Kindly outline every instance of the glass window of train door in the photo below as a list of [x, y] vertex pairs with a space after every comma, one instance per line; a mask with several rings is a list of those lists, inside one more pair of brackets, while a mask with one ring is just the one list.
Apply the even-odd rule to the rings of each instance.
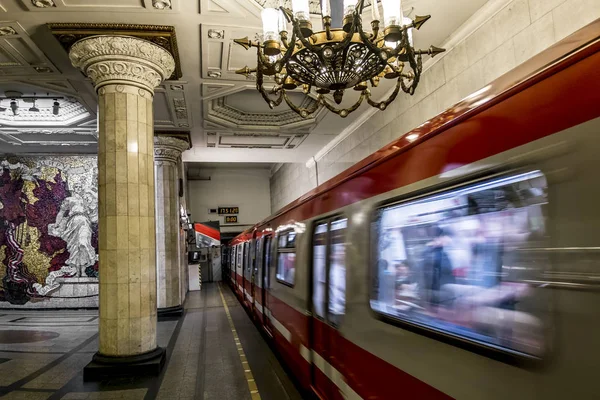
[[271, 260], [271, 252], [272, 240], [272, 236], [268, 236], [265, 240], [265, 254], [264, 261], [265, 265], [264, 270], [264, 289], [270, 288], [270, 282]]
[[328, 319], [334, 326], [338, 327], [345, 312], [346, 274], [346, 244], [347, 218], [336, 218], [329, 222], [328, 268], [328, 289], [327, 293], [328, 309]]
[[277, 250], [277, 265], [276, 278], [279, 283], [294, 288], [296, 264], [295, 266], [296, 256], [296, 251], [295, 247], [296, 233], [294, 230], [289, 230], [278, 235]]
[[263, 239], [262, 237], [258, 239], [255, 239], [255, 259], [253, 265], [253, 275], [256, 280], [254, 281], [256, 282], [260, 282], [260, 278], [261, 272], [259, 266], [263, 265], [262, 264], [263, 253], [262, 250]]
[[328, 228], [328, 222], [316, 223], [313, 235], [313, 289], [312, 294], [313, 312], [316, 317], [321, 319], [325, 319], [326, 289], [326, 275]]

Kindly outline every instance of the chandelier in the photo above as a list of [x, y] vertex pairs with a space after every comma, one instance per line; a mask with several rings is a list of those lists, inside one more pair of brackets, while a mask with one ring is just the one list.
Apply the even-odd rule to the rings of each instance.
[[[363, 30], [361, 15], [364, 7], [364, 0], [343, 0], [343, 14], [342, 28], [332, 28], [330, 0], [321, 0], [323, 31], [313, 32], [309, 14], [309, 0], [292, 0], [292, 10], [282, 7], [264, 9], [261, 14], [263, 25], [263, 43], [246, 38], [233, 40], [247, 50], [255, 46], [257, 50], [257, 64], [255, 68], [245, 67], [235, 72], [247, 76], [255, 73], [257, 89], [271, 109], [285, 101], [290, 108], [305, 119], [319, 109], [320, 105], [343, 117], [356, 110], [364, 100], [373, 107], [383, 110], [396, 98], [400, 90], [413, 96], [422, 72], [422, 55], [434, 56], [446, 50], [432, 46], [425, 50], [413, 49], [412, 30], [419, 29], [431, 16], [417, 16], [412, 20], [402, 15], [401, 0], [382, 0], [384, 19], [384, 30], [380, 30], [380, 16], [377, 0], [372, 0], [372, 12], [371, 33]], [[395, 88], [387, 99], [377, 102], [372, 99], [370, 87], [377, 87], [382, 79], [396, 79]], [[287, 93], [300, 87], [303, 93], [317, 99], [305, 107], [295, 105]], [[352, 89], [359, 93], [357, 101], [347, 108], [336, 107], [342, 103], [345, 89]], [[273, 78], [275, 85], [269, 90], [264, 87], [265, 76]], [[288, 23], [292, 27], [291, 38], [288, 38]]]

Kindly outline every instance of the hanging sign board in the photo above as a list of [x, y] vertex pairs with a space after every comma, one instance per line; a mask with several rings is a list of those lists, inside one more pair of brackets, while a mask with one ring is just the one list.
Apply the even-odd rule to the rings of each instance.
[[218, 214], [221, 215], [239, 214], [239, 207], [235, 206], [233, 207], [218, 207]]

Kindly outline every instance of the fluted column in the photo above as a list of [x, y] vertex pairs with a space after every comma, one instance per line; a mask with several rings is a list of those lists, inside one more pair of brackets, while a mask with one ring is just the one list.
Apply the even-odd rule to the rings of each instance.
[[99, 145], [98, 157], [99, 211], [99, 351], [83, 373], [86, 379], [118, 373], [158, 373], [164, 362], [164, 349], [157, 347], [156, 328], [155, 196], [154, 191], [153, 92], [155, 87], [172, 74], [175, 64], [171, 54], [159, 46], [141, 39], [122, 36], [94, 36], [82, 39], [73, 45], [69, 54], [72, 64], [82, 70], [93, 82], [98, 95], [99, 110], [98, 115]]
[[183, 310], [183, 297], [182, 286], [184, 282], [181, 269], [180, 236], [180, 226], [179, 165], [181, 153], [189, 147], [186, 141], [167, 136], [154, 136], [154, 158], [156, 190], [156, 221], [157, 229], [156, 233], [157, 281], [157, 303], [159, 315], [181, 315]]

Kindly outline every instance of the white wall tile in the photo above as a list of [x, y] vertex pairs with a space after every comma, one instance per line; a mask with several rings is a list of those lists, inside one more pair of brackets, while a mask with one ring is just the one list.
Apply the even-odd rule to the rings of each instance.
[[562, 39], [586, 25], [600, 17], [600, 0], [568, 0], [563, 3], [553, 10], [553, 15], [555, 30], [555, 39], [558, 41]]
[[535, 21], [543, 16], [559, 5], [566, 0], [529, 0], [529, 6], [531, 18], [532, 21]]
[[485, 23], [465, 40], [465, 44], [467, 52], [467, 57], [469, 65], [473, 65], [499, 45], [496, 36], [496, 30], [493, 23]]
[[456, 77], [448, 82], [437, 91], [436, 101], [438, 102], [438, 109], [443, 111], [449, 108], [460, 101], [461, 97], [458, 88], [457, 83], [457, 79]]
[[493, 81], [516, 66], [514, 43], [512, 39], [511, 39], [496, 49], [482, 60], [482, 70], [484, 83], [475, 89], [476, 90]]
[[515, 35], [514, 40], [515, 57], [516, 65], [519, 65], [548, 47], [555, 43], [555, 38], [553, 17], [552, 13], [548, 13], [537, 20], [524, 30]]
[[445, 77], [445, 81], [448, 81], [452, 79], [468, 67], [468, 60], [467, 56], [466, 45], [464, 41], [463, 41], [446, 54], [441, 62], [444, 64]]
[[498, 44], [502, 44], [519, 32], [531, 24], [531, 21], [528, 0], [515, 0], [493, 17], [492, 22], [496, 32], [496, 39]]
[[427, 93], [425, 97], [429, 96], [430, 94], [434, 92], [446, 82], [444, 64], [441, 60], [436, 63], [424, 73], [425, 77], [424, 82], [423, 81]]
[[456, 89], [460, 99], [462, 99], [481, 88], [485, 85], [482, 67], [483, 63], [484, 62], [480, 61], [469, 67], [466, 71], [465, 71], [456, 77]]

